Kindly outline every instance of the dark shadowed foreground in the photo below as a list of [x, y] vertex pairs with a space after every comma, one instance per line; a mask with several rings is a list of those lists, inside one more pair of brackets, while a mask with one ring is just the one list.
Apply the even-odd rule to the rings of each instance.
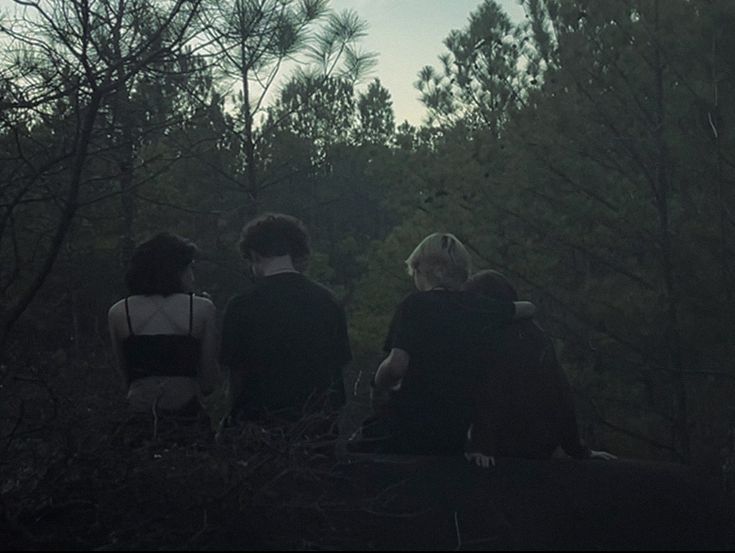
[[95, 433], [76, 437], [72, 431], [58, 443], [49, 437], [42, 444], [27, 442], [3, 468], [10, 477], [3, 477], [1, 526], [2, 548], [35, 549], [69, 548], [82, 549], [420, 549], [726, 549], [731, 548], [731, 512], [724, 497], [690, 469], [679, 465], [628, 461], [604, 462], [500, 460], [493, 473], [468, 465], [462, 458], [354, 457], [338, 461], [322, 451], [325, 444], [302, 438], [320, 418], [306, 418], [290, 429], [264, 428], [253, 425], [227, 431], [216, 444], [203, 421], [160, 420], [154, 431], [151, 421], [123, 419], [101, 421]]
[[365, 543], [378, 548], [477, 549], [713, 549], [729, 547], [732, 520], [723, 497], [687, 468], [678, 465], [629, 461], [611, 462], [584, 462], [569, 460], [537, 461], [514, 459], [500, 459], [494, 472], [468, 466], [461, 460], [445, 458], [424, 458], [402, 459], [393, 457], [376, 460], [360, 459], [351, 464], [338, 466], [337, 472], [345, 477], [353, 494], [359, 495], [361, 488], [368, 497], [377, 489], [384, 490], [372, 504], [370, 522], [356, 513], [354, 519], [362, 521], [355, 527], [364, 530], [372, 524], [374, 533]]
[[205, 419], [130, 418], [106, 368], [70, 365], [30, 367], [0, 385], [0, 548], [7, 549], [351, 549], [732, 549], [732, 512], [716, 483], [709, 482], [690, 469], [681, 465], [631, 461], [603, 462], [499, 460], [494, 473], [467, 464], [463, 459], [355, 456], [339, 460], [331, 452], [334, 444], [312, 438], [325, 420], [319, 415], [311, 415], [288, 427], [250, 425], [225, 429], [217, 441]]

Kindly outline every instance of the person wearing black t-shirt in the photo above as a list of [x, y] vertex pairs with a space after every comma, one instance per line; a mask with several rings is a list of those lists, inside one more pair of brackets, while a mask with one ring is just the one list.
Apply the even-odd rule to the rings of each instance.
[[298, 219], [282, 214], [268, 214], [252, 220], [243, 229], [240, 244], [241, 255], [251, 264], [255, 282], [249, 290], [233, 298], [227, 306], [223, 321], [221, 361], [230, 371], [232, 387], [235, 391], [234, 408], [248, 418], [274, 417], [292, 421], [299, 419], [307, 410], [334, 411], [345, 403], [342, 369], [352, 360], [344, 310], [328, 289], [310, 280], [297, 269], [304, 268], [310, 252], [307, 231]]
[[459, 290], [470, 274], [470, 256], [462, 243], [451, 234], [435, 233], [424, 239], [405, 262], [418, 290], [403, 300], [395, 313], [384, 348], [387, 356], [378, 368], [373, 381], [374, 415], [362, 425], [362, 441], [352, 444], [352, 448], [387, 453], [427, 454], [463, 454], [473, 410], [473, 391], [480, 379], [486, 351], [500, 334], [501, 329], [516, 318], [531, 316], [535, 308], [528, 302], [497, 301]]
[[[534, 320], [525, 318], [502, 328], [498, 348], [489, 352], [489, 357], [483, 364], [483, 373], [476, 389], [475, 411], [468, 443], [469, 456], [549, 459], [559, 446], [571, 457], [577, 459], [614, 459], [614, 455], [601, 451], [593, 451], [582, 444], [579, 434], [571, 388], [564, 372], [557, 359], [552, 340]], [[464, 289], [479, 294], [483, 297], [503, 301], [516, 301], [517, 292], [510, 282], [500, 273], [488, 270], [477, 273], [466, 282]]]

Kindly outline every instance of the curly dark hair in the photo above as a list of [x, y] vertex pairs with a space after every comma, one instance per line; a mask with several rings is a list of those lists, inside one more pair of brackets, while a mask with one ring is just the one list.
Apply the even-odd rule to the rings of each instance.
[[476, 273], [469, 278], [463, 286], [463, 290], [468, 291], [495, 299], [518, 301], [518, 296], [516, 290], [508, 279], [502, 274], [496, 271], [490, 270], [484, 270]]
[[302, 221], [292, 216], [278, 213], [268, 213], [249, 221], [242, 230], [239, 248], [243, 258], [250, 261], [250, 252], [254, 251], [264, 257], [275, 257], [289, 255], [295, 262], [305, 260], [310, 254], [309, 234]]
[[161, 295], [166, 296], [176, 293], [186, 292], [183, 287], [181, 279], [181, 274], [194, 260], [198, 253], [198, 249], [194, 243], [170, 232], [162, 232], [137, 246], [132, 256], [125, 278], [125, 282], [131, 294], [140, 295]]

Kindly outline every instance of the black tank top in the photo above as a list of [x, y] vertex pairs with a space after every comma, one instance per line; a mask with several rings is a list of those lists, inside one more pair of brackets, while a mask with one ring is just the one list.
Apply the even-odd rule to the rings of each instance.
[[173, 334], [137, 335], [133, 332], [128, 303], [128, 298], [125, 298], [125, 307], [129, 336], [123, 340], [123, 352], [128, 370], [128, 377], [130, 382], [139, 379], [152, 376], [173, 376], [196, 377], [200, 363], [201, 351], [200, 340], [192, 336], [193, 318], [193, 294], [190, 294], [189, 305], [189, 323], [188, 334]]

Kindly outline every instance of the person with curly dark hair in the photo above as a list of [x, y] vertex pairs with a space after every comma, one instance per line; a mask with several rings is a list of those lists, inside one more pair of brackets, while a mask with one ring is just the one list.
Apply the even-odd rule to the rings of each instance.
[[209, 299], [195, 295], [193, 266], [198, 250], [193, 243], [172, 233], [162, 232], [139, 245], [133, 253], [125, 279], [130, 295], [114, 304], [108, 312], [109, 329], [118, 371], [132, 409], [141, 412], [157, 409], [163, 411], [195, 410], [202, 390], [208, 391], [213, 385], [217, 370], [217, 340], [215, 307]]
[[243, 229], [239, 246], [242, 256], [250, 265], [255, 282], [249, 290], [231, 299], [224, 314], [220, 362], [229, 369], [236, 412], [247, 418], [275, 417], [286, 421], [299, 419], [306, 411], [318, 409], [334, 412], [345, 403], [345, 397], [342, 370], [352, 360], [344, 310], [331, 291], [303, 275], [310, 253], [308, 232], [300, 220], [286, 214], [265, 214], [247, 223]]

